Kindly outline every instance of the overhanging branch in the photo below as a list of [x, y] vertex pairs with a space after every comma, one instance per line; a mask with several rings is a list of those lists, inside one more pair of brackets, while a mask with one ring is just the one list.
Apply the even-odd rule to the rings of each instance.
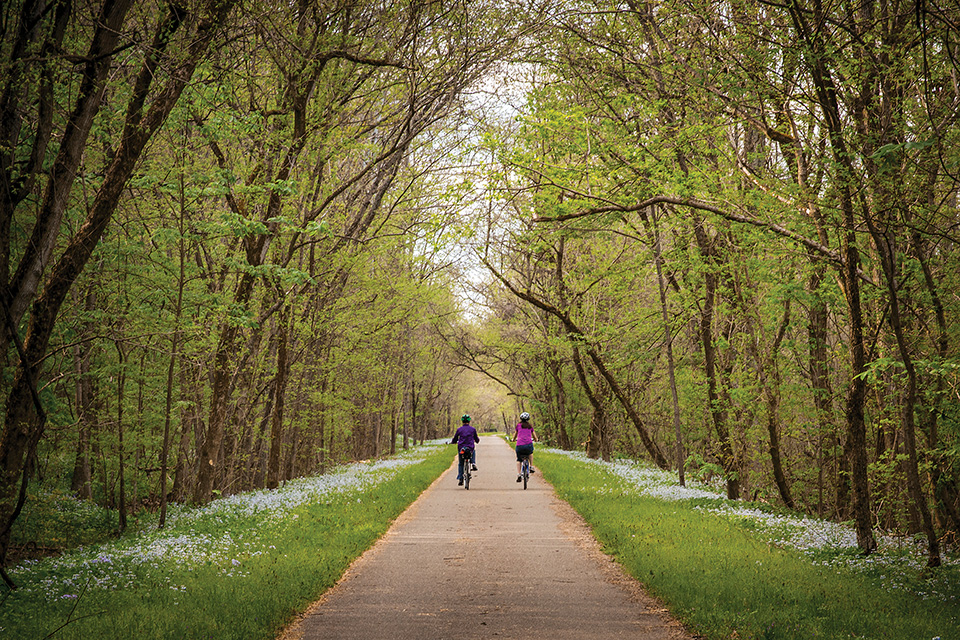
[[[534, 223], [559, 222], [608, 213], [630, 213], [640, 211], [658, 204], [674, 205], [708, 212], [730, 221], [748, 225], [770, 231], [802, 246], [821, 256], [836, 266], [842, 268], [844, 264], [840, 254], [818, 242], [775, 223], [763, 221], [748, 215], [732, 212], [705, 201], [694, 198], [683, 198], [660, 195], [652, 197], [633, 205], [625, 206], [616, 205], [592, 208], [573, 213], [550, 217], [535, 216]], [[861, 280], [876, 287], [876, 283], [862, 271], [858, 273]]]

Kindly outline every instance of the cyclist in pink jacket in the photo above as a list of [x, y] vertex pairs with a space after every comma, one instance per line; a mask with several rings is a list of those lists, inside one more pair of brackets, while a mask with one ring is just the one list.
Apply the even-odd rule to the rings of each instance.
[[517, 468], [518, 477], [517, 482], [522, 482], [521, 471], [521, 464], [524, 456], [528, 456], [530, 460], [530, 474], [534, 473], [532, 458], [534, 447], [533, 443], [538, 440], [533, 427], [529, 421], [531, 416], [526, 411], [520, 414], [520, 422], [516, 425], [514, 434], [511, 440], [516, 442]]

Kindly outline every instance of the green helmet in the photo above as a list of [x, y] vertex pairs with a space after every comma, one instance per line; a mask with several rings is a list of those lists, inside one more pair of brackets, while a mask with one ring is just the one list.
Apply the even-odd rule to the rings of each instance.
[[461, 418], [462, 423], [466, 424], [470, 422], [471, 418], [468, 414], [464, 414]]

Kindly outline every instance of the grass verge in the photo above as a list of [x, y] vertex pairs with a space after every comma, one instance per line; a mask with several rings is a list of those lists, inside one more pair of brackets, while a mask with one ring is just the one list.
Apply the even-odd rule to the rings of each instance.
[[292, 482], [275, 492], [263, 491], [226, 498], [201, 509], [183, 509], [172, 512], [166, 529], [19, 565], [10, 572], [20, 588], [4, 594], [0, 607], [0, 636], [27, 640], [45, 638], [168, 638], [273, 639], [284, 625], [337, 581], [352, 561], [381, 537], [393, 520], [451, 464], [450, 450], [443, 446], [428, 446], [388, 461], [355, 465], [325, 476]]
[[824, 561], [824, 555], [850, 553], [825, 550], [806, 552], [779, 543], [768, 535], [782, 524], [759, 531], [756, 518], [724, 516], [704, 508], [704, 502], [723, 503], [718, 497], [663, 500], [642, 490], [606, 465], [583, 461], [561, 454], [542, 451], [537, 453], [538, 467], [564, 500], [568, 501], [590, 524], [604, 549], [691, 629], [706, 639], [775, 639], [850, 638], [896, 640], [916, 640], [960, 637], [960, 575], [956, 563], [923, 575], [914, 565], [880, 564], [872, 571]]

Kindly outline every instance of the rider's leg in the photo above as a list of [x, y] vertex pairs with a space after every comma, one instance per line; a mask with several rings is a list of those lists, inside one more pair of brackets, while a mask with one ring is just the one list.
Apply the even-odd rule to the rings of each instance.
[[517, 468], [518, 476], [520, 476], [522, 472], [521, 469], [521, 462], [523, 457], [527, 457], [530, 461], [532, 471], [532, 461], [533, 445], [522, 445], [522, 450], [518, 445], [517, 458]]

